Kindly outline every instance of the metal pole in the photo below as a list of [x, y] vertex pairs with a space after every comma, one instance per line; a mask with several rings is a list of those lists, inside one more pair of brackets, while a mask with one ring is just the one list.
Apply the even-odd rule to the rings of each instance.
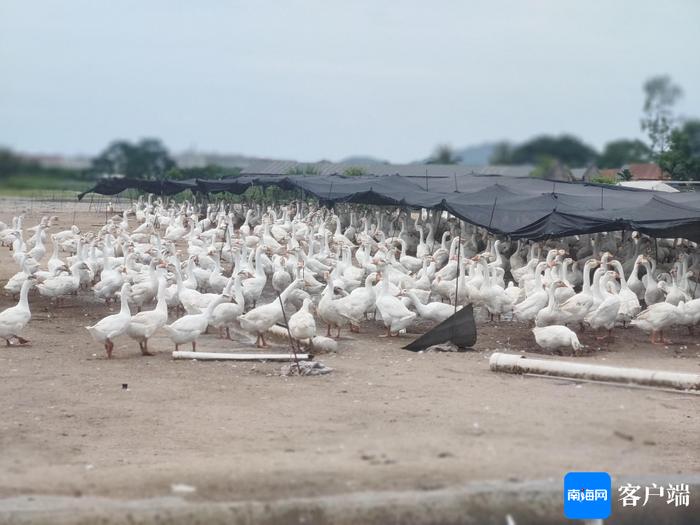
[[457, 275], [455, 289], [455, 297], [454, 312], [457, 312], [458, 295], [459, 285], [460, 272], [461, 250], [461, 244], [462, 222], [460, 218], [460, 229], [458, 237], [457, 260], [458, 267], [457, 271]]
[[497, 202], [497, 197], [495, 197], [494, 202], [491, 213], [488, 228], [486, 229], [490, 230], [491, 228], [492, 222], [494, 215], [495, 210]]
[[283, 302], [281, 298], [281, 294], [278, 293], [278, 299], [280, 303], [284, 321], [286, 326], [290, 342], [290, 344], [299, 373], [301, 374], [300, 366], [298, 358], [297, 353], [288, 323], [285, 311]]

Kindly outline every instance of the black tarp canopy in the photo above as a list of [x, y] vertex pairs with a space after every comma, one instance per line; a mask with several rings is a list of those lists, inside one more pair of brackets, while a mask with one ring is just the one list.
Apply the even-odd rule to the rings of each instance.
[[580, 183], [555, 182], [538, 179], [495, 176], [405, 177], [397, 175], [381, 176], [303, 175], [253, 175], [218, 180], [196, 179], [176, 181], [152, 181], [133, 179], [105, 179], [79, 197], [91, 192], [106, 195], [115, 195], [127, 189], [135, 189], [159, 195], [171, 195], [187, 190], [204, 194], [226, 192], [241, 194], [252, 186], [275, 186], [315, 197], [324, 204], [349, 203], [402, 206], [445, 210], [467, 222], [515, 239], [540, 239], [616, 230], [635, 230], [656, 237], [680, 237], [700, 242], [700, 193], [665, 193], [619, 187]]

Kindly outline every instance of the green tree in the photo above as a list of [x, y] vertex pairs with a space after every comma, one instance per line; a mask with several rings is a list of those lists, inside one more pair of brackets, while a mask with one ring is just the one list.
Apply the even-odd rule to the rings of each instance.
[[613, 185], [617, 185], [618, 181], [616, 177], [612, 177], [608, 176], [599, 175], [594, 177], [591, 180], [592, 183], [598, 184]]
[[356, 166], [352, 166], [347, 168], [343, 171], [343, 176], [360, 176], [365, 175], [368, 173], [367, 172], [364, 168]]
[[167, 149], [158, 139], [147, 138], [135, 143], [121, 140], [113, 142], [99, 155], [92, 162], [92, 170], [97, 173], [120, 174], [130, 178], [136, 178], [153, 179], [162, 178], [176, 166]]
[[622, 181], [628, 181], [632, 180], [633, 176], [629, 169], [627, 168], [620, 170], [617, 174], [618, 178]]
[[671, 81], [670, 76], [661, 75], [649, 78], [644, 84], [645, 100], [643, 108], [644, 115], [641, 121], [641, 129], [648, 134], [652, 150], [656, 155], [660, 155], [667, 149], [670, 136], [674, 123], [673, 106], [682, 95], [682, 89]]
[[320, 171], [317, 167], [312, 164], [299, 164], [295, 166], [288, 169], [286, 173], [288, 175], [319, 175]]
[[501, 142], [497, 143], [491, 156], [489, 162], [496, 165], [503, 164], [510, 164], [513, 147], [510, 143], [506, 141]]
[[446, 144], [442, 144], [437, 146], [432, 156], [428, 160], [425, 164], [457, 164], [460, 159], [456, 156], [452, 147]]
[[539, 158], [539, 159], [535, 167], [531, 173], [529, 177], [537, 178], [546, 179], [555, 167], [557, 163], [556, 159], [550, 156], [544, 155]]
[[606, 168], [616, 168], [621, 167], [626, 164], [640, 162], [650, 162], [652, 155], [651, 150], [643, 141], [637, 140], [620, 139], [607, 143], [597, 162], [599, 167]]
[[665, 171], [671, 174], [674, 179], [687, 180], [700, 180], [700, 120], [689, 120], [681, 127], [676, 129], [671, 133], [669, 141], [669, 148], [659, 156], [659, 165]]
[[494, 156], [494, 162], [505, 164], [537, 164], [545, 157], [558, 160], [562, 163], [572, 167], [582, 167], [598, 158], [595, 150], [578, 139], [570, 135], [552, 136], [543, 135], [534, 138], [518, 146], [510, 148], [505, 146], [501, 147]]
[[26, 168], [27, 163], [21, 158], [9, 149], [0, 148], [0, 178], [5, 178], [19, 172], [24, 168]]

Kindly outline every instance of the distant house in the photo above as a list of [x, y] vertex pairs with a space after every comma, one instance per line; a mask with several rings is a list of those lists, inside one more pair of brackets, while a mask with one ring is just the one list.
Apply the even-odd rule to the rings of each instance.
[[595, 177], [600, 176], [600, 171], [596, 165], [591, 165], [584, 168], [575, 168], [570, 170], [574, 180], [580, 181], [589, 182]]
[[576, 179], [572, 171], [562, 163], [557, 160], [552, 167], [546, 172], [542, 178], [546, 180], [565, 182], [574, 182]]
[[628, 170], [632, 176], [631, 180], [635, 181], [654, 180], [665, 180], [670, 179], [670, 176], [666, 173], [655, 163], [632, 163], [624, 165], [620, 168], [608, 169], [599, 170], [599, 175], [608, 178], [618, 178], [618, 175], [621, 171]]
[[632, 163], [625, 166], [621, 169], [628, 169], [632, 176], [632, 180], [657, 180], [670, 179], [669, 174], [664, 172], [657, 163]]

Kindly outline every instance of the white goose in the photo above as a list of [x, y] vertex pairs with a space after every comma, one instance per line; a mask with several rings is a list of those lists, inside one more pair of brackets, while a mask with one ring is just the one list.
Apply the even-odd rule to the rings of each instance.
[[127, 335], [138, 342], [142, 354], [147, 356], [154, 355], [148, 351], [148, 339], [154, 335], [156, 331], [166, 324], [168, 320], [168, 308], [165, 295], [167, 283], [164, 276], [160, 276], [158, 284], [157, 301], [155, 309], [150, 311], [142, 311], [131, 317], [127, 330]]
[[426, 304], [422, 303], [417, 295], [414, 291], [409, 290], [405, 293], [411, 301], [416, 310], [417, 313], [421, 318], [441, 323], [455, 313], [455, 307], [452, 305], [439, 302], [430, 302]]
[[594, 298], [591, 290], [590, 275], [591, 270], [599, 264], [596, 259], [590, 259], [584, 264], [583, 277], [583, 286], [582, 291], [570, 298], [561, 305], [560, 309], [566, 317], [566, 323], [578, 323], [582, 324], [584, 318], [593, 307], [594, 303]]
[[540, 347], [549, 351], [554, 351], [566, 347], [572, 347], [574, 354], [582, 347], [577, 336], [572, 330], [565, 326], [561, 325], [549, 325], [551, 326], [537, 327], [532, 329], [536, 342]]
[[169, 325], [164, 325], [163, 328], [175, 345], [175, 351], [179, 350], [179, 344], [191, 343], [193, 351], [196, 351], [196, 341], [201, 334], [205, 332], [210, 322], [213, 311], [217, 305], [223, 302], [227, 298], [223, 295], [219, 295], [214, 300], [210, 302], [205, 311], [201, 313], [186, 315], [178, 319]]
[[[651, 305], [646, 309], [639, 313], [631, 322], [631, 326], [635, 326], [648, 333], [651, 332], [651, 344], [667, 344], [671, 341], [666, 341], [663, 336], [663, 330], [670, 327], [681, 319], [681, 314], [685, 306], [682, 302], [677, 306], [664, 302], [660, 302]], [[661, 336], [657, 340], [657, 334]]]
[[553, 325], [560, 325], [567, 322], [568, 318], [567, 314], [559, 308], [558, 302], [556, 298], [556, 290], [561, 287], [566, 287], [566, 284], [561, 281], [553, 281], [548, 288], [548, 305], [537, 313], [535, 319], [535, 323], [537, 327], [541, 327]]
[[223, 336], [223, 330], [225, 329], [227, 339], [231, 340], [230, 329], [238, 320], [239, 316], [243, 313], [245, 302], [239, 274], [229, 281], [224, 291], [224, 295], [229, 296], [231, 293], [231, 287], [233, 287], [233, 296], [234, 302], [224, 302], [216, 306], [212, 314], [210, 325], [220, 330], [220, 336]]
[[264, 334], [269, 328], [282, 320], [284, 315], [280, 301], [283, 305], [292, 291], [303, 286], [303, 281], [300, 279], [296, 279], [276, 298], [270, 303], [255, 308], [238, 318], [242, 329], [249, 333], [253, 333], [257, 335], [256, 346], [261, 347], [267, 346], [264, 338]]
[[478, 257], [477, 261], [481, 264], [483, 279], [479, 291], [479, 296], [481, 303], [485, 306], [493, 321], [493, 316], [496, 315], [500, 318], [502, 314], [512, 311], [514, 302], [509, 294], [501, 287], [493, 282], [491, 275], [491, 268], [488, 266], [484, 257]]
[[131, 304], [136, 305], [139, 312], [143, 306], [149, 304], [156, 296], [158, 289], [158, 276], [155, 269], [157, 261], [155, 259], [150, 262], [146, 275], [142, 274], [139, 278], [138, 282], [132, 284], [130, 299]]
[[608, 338], [612, 337], [612, 330], [615, 324], [621, 304], [620, 298], [617, 294], [609, 292], [609, 282], [615, 277], [615, 272], [607, 271], [600, 280], [599, 290], [602, 300], [599, 305], [585, 316], [584, 321], [594, 329], [605, 328], [608, 332]]
[[55, 234], [53, 237], [52, 235], [53, 247], [52, 255], [47, 264], [49, 272], [54, 273], [66, 264], [59, 257], [59, 244], [56, 240]]
[[660, 287], [654, 275], [654, 266], [650, 264], [649, 259], [645, 258], [642, 261], [647, 273], [645, 277], [646, 279], [645, 283], [646, 289], [644, 295], [645, 304], [648, 306], [665, 300], [665, 296], [662, 285]]
[[257, 247], [255, 254], [255, 273], [254, 277], [242, 281], [243, 291], [245, 302], [247, 307], [256, 305], [257, 301], [260, 297], [267, 281], [267, 277], [264, 271], [262, 257], [263, 251], [263, 247]]
[[399, 241], [401, 245], [401, 253], [399, 259], [399, 263], [411, 272], [416, 272], [420, 270], [423, 265], [423, 261], [420, 258], [407, 255], [407, 244], [405, 240], [399, 237]]
[[[331, 328], [337, 328], [336, 338], [340, 338], [340, 329], [350, 323], [354, 323], [359, 324], [360, 321], [358, 317], [352, 317], [347, 304], [343, 305], [339, 299], [334, 299], [334, 290], [333, 281], [327, 273], [326, 276], [327, 282], [317, 308], [318, 316], [327, 324], [327, 337], [331, 337]], [[346, 300], [349, 296], [344, 298]]]
[[108, 304], [113, 300], [114, 296], [124, 283], [124, 273], [123, 269], [118, 268], [113, 264], [113, 260], [109, 259], [105, 253], [103, 256], [103, 269], [100, 277], [100, 281], [94, 285], [93, 290], [96, 297], [104, 300]]
[[58, 304], [64, 296], [76, 293], [80, 285], [80, 278], [79, 271], [88, 268], [84, 262], [80, 261], [70, 266], [70, 275], [62, 274], [45, 280], [44, 282], [37, 284], [37, 288], [40, 294], [53, 300], [55, 298]]
[[20, 291], [20, 298], [18, 304], [12, 307], [6, 309], [0, 313], [0, 338], [5, 338], [7, 346], [11, 346], [11, 340], [16, 339], [19, 344], [26, 344], [30, 342], [18, 335], [29, 322], [31, 318], [31, 314], [28, 301], [28, 293], [35, 280], [31, 275], [22, 283]]
[[402, 330], [408, 327], [416, 317], [416, 313], [411, 311], [397, 298], [390, 293], [389, 284], [390, 278], [388, 266], [384, 265], [381, 289], [376, 298], [376, 307], [380, 314], [387, 329], [386, 336], [390, 337], [394, 334], [397, 334]]
[[114, 346], [113, 339], [125, 333], [129, 325], [131, 317], [128, 302], [128, 298], [130, 287], [129, 283], [124, 283], [121, 288], [121, 294], [120, 298], [121, 304], [120, 312], [104, 318], [94, 325], [85, 327], [96, 341], [104, 344], [107, 354], [108, 359], [111, 359]]
[[629, 288], [628, 282], [625, 278], [623, 266], [620, 261], [614, 260], [609, 263], [615, 267], [620, 279], [620, 290], [618, 295], [620, 299], [620, 306], [617, 318], [617, 321], [622, 322], [624, 326], [631, 321], [641, 310], [641, 307], [636, 293]]
[[640, 255], [635, 259], [633, 267], [627, 280], [627, 286], [637, 297], [639, 301], [644, 299], [645, 287], [642, 281], [638, 276], [639, 268], [644, 260], [644, 255]]
[[542, 272], [548, 264], [545, 262], [539, 262], [535, 269], [533, 291], [524, 300], [513, 307], [513, 316], [521, 321], [529, 321], [534, 320], [538, 312], [547, 305], [548, 299], [548, 293], [543, 289]]
[[311, 298], [306, 298], [303, 302], [301, 309], [295, 313], [289, 318], [288, 325], [292, 338], [298, 341], [305, 341], [309, 344], [316, 335], [316, 325], [313, 314], [310, 311], [310, 306], [312, 302]]

